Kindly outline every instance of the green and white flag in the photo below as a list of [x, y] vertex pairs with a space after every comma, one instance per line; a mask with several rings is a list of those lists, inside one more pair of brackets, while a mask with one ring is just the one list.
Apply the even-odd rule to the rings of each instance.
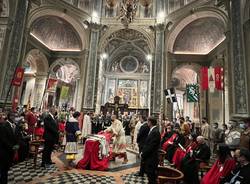
[[186, 86], [187, 102], [198, 102], [199, 100], [199, 88], [197, 84], [187, 84]]

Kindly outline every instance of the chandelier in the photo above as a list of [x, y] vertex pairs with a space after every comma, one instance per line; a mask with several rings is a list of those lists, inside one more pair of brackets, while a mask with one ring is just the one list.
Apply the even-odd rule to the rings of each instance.
[[131, 23], [133, 20], [136, 14], [137, 8], [137, 6], [138, 0], [122, 0], [120, 12], [120, 14], [118, 18], [119, 19], [120, 19], [122, 24], [126, 27], [128, 27], [129, 23]]

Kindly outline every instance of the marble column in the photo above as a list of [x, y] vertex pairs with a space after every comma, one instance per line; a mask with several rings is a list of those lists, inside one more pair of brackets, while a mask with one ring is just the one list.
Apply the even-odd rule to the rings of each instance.
[[104, 94], [105, 80], [104, 75], [103, 77], [104, 71], [104, 64], [106, 60], [104, 58], [100, 58], [99, 65], [98, 83], [97, 97], [96, 102], [96, 107], [95, 111], [96, 113], [100, 113], [102, 100]]
[[20, 58], [20, 53], [22, 49], [24, 34], [27, 20], [26, 22], [29, 8], [29, 1], [27, 0], [19, 0], [17, 4], [17, 8], [16, 13], [11, 32], [9, 44], [9, 49], [5, 61], [7, 64], [4, 77], [3, 88], [1, 92], [1, 100], [3, 100], [6, 98], [13, 74], [14, 74], [16, 66], [21, 63]]
[[77, 100], [76, 109], [80, 111], [81, 109], [82, 111], [83, 106], [85, 90], [86, 82], [87, 65], [88, 59], [89, 51], [85, 49], [81, 57], [80, 68], [80, 75], [78, 91], [78, 96]]
[[249, 114], [249, 105], [248, 100], [246, 70], [246, 65], [244, 55], [243, 39], [243, 35], [241, 15], [241, 2], [243, 1], [239, 1], [231, 0], [231, 7], [230, 11], [231, 15], [231, 66], [232, 78], [232, 82], [233, 90], [232, 88], [233, 104], [233, 116], [235, 117], [239, 117], [248, 116]]
[[35, 97], [33, 103], [32, 107], [33, 106], [39, 108], [41, 107], [42, 100], [45, 88], [47, 76], [46, 74], [44, 75], [38, 75], [40, 74], [36, 75], [35, 83], [34, 88], [34, 95]]
[[91, 28], [90, 42], [89, 49], [89, 53], [87, 71], [86, 83], [85, 88], [84, 103], [83, 108], [86, 109], [90, 110], [94, 110], [95, 106], [96, 86], [96, 80], [97, 72], [96, 74], [97, 60], [97, 54], [99, 38], [99, 29], [95, 28]]
[[153, 104], [152, 113], [161, 113], [163, 106], [162, 108], [163, 102], [163, 64], [165, 57], [164, 51], [165, 49], [165, 28], [164, 24], [160, 24], [155, 27], [155, 56], [153, 64], [153, 74], [151, 74], [155, 77], [152, 77], [153, 81], [152, 83], [153, 87]]

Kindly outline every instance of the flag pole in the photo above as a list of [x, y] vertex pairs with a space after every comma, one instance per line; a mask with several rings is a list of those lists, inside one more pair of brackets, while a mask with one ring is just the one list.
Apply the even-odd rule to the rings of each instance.
[[174, 90], [174, 92], [177, 104], [177, 110], [180, 116], [182, 117], [182, 115], [180, 111], [178, 100], [176, 94], [176, 90]]
[[224, 53], [222, 59], [223, 67], [222, 65], [223, 72], [222, 73], [223, 79], [222, 83], [223, 81], [222, 92], [222, 103], [223, 117], [223, 124], [225, 124], [225, 105], [226, 107], [225, 100], [225, 70], [224, 67], [225, 69], [224, 65], [225, 65]]

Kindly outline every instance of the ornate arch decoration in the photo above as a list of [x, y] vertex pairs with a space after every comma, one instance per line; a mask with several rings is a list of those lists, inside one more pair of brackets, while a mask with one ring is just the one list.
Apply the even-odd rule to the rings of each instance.
[[10, 12], [9, 4], [9, 0], [1, 0], [0, 3], [0, 9], [1, 7], [0, 13], [0, 17], [9, 17], [9, 10]]
[[[133, 46], [129, 48], [129, 46], [128, 45], [124, 45], [116, 52], [110, 56], [106, 66], [107, 67], [106, 70], [108, 72], [115, 72], [113, 71], [120, 72], [125, 72], [126, 74], [126, 71], [122, 69], [122, 63], [124, 63], [125, 59], [132, 65], [137, 65], [137, 66], [133, 72], [138, 73], [149, 73], [150, 67], [150, 63], [145, 58], [145, 53], [136, 47]], [[132, 51], [128, 51], [125, 49], [128, 49]]]
[[23, 64], [24, 65], [28, 62], [30, 63], [31, 67], [33, 73], [36, 73], [36, 75], [47, 75], [48, 69], [49, 68], [48, 63], [47, 57], [41, 51], [37, 49], [33, 49], [29, 51], [26, 56], [25, 61]]
[[[108, 44], [113, 38], [115, 34], [119, 32], [119, 31], [124, 29], [124, 27], [121, 27], [117, 26], [111, 29], [106, 31], [105, 33], [101, 38], [99, 44], [99, 52], [101, 53], [105, 52], [105, 50]], [[150, 31], [144, 30], [146, 29], [131, 26], [130, 29], [135, 31], [142, 35], [144, 38], [147, 44], [150, 53], [147, 54], [149, 54], [153, 52], [154, 48], [154, 36], [153, 36], [148, 32]]]
[[52, 16], [59, 17], [63, 19], [71, 25], [78, 34], [78, 35], [80, 38], [82, 49], [83, 51], [87, 46], [88, 40], [87, 31], [86, 33], [84, 24], [77, 19], [75, 19], [67, 14], [58, 10], [53, 7], [47, 6], [46, 6], [36, 9], [30, 13], [28, 20], [27, 27], [30, 28], [31, 28], [32, 24], [38, 19], [45, 16]]
[[173, 53], [174, 51], [174, 45], [177, 38], [181, 31], [188, 25], [196, 20], [203, 18], [214, 18], [219, 20], [223, 25], [224, 31], [228, 30], [227, 29], [227, 23], [228, 19], [225, 13], [217, 9], [213, 8], [199, 8], [201, 9], [194, 10], [193, 14], [190, 15], [182, 19], [174, 25], [172, 27], [170, 31], [170, 32], [166, 38], [168, 44], [166, 48], [167, 50], [167, 52], [169, 52]]
[[[62, 77], [61, 80], [67, 83], [71, 83], [70, 82], [80, 78], [80, 68], [76, 61], [70, 58], [60, 58], [56, 60], [55, 60], [51, 65], [49, 69], [49, 73], [50, 77], [57, 78]], [[61, 70], [60, 76], [58, 76], [58, 70]], [[65, 72], [68, 72], [69, 76], [68, 75], [67, 77]]]

